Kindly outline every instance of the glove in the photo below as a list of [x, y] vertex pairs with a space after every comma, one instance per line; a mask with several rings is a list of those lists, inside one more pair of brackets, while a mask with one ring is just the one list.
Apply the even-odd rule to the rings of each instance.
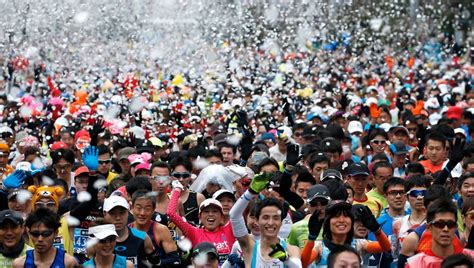
[[171, 184], [172, 186], [173, 191], [175, 189], [180, 189], [181, 191], [184, 190], [184, 186], [177, 180], [174, 180], [174, 182], [173, 180]]
[[90, 132], [91, 132], [92, 135], [98, 135], [104, 131], [105, 129], [104, 125], [104, 121], [100, 119], [96, 119]]
[[14, 172], [9, 175], [3, 180], [3, 184], [4, 188], [8, 190], [13, 189], [20, 188], [23, 184], [27, 176], [25, 172], [22, 170], [15, 170]]
[[241, 143], [241, 160], [247, 162], [251, 154], [252, 150], [252, 139], [250, 136], [246, 135], [242, 138]]
[[308, 239], [314, 241], [318, 236], [321, 230], [322, 226], [324, 222], [324, 219], [319, 219], [319, 215], [320, 216], [319, 212], [314, 212], [311, 216], [309, 220], [308, 225], [309, 232]]
[[151, 264], [156, 266], [157, 265], [159, 266], [161, 263], [161, 259], [157, 250], [155, 249], [154, 251], [146, 256], [147, 259]]
[[451, 145], [451, 148], [449, 154], [449, 163], [451, 167], [447, 167], [451, 170], [460, 162], [461, 162], [464, 157], [464, 151], [465, 141], [462, 140], [456, 137]]
[[288, 257], [288, 256], [285, 250], [281, 244], [279, 242], [278, 244], [272, 245], [272, 250], [269, 254], [269, 256], [273, 258], [278, 259], [283, 262], [285, 262]]
[[379, 230], [380, 228], [380, 226], [375, 217], [367, 206], [360, 206], [357, 210], [357, 211], [359, 214], [362, 222], [364, 226], [370, 230], [371, 232], [375, 232]]
[[242, 259], [238, 254], [234, 253], [229, 255], [227, 260], [228, 260], [230, 264], [234, 267], [245, 267], [244, 261]]
[[91, 171], [96, 171], [98, 168], [99, 162], [98, 164], [98, 159], [99, 153], [97, 148], [93, 146], [90, 146], [85, 149], [83, 154], [82, 156], [82, 160], [85, 166]]
[[259, 174], [258, 174], [253, 178], [249, 187], [249, 191], [253, 194], [257, 194], [261, 192], [262, 190], [266, 188], [269, 183], [270, 179], [272, 178], [273, 174], [269, 173], [261, 173]]
[[291, 143], [289, 143], [286, 145], [287, 149], [286, 164], [291, 166], [295, 166], [299, 161], [300, 160], [299, 151], [299, 146], [295, 144]]

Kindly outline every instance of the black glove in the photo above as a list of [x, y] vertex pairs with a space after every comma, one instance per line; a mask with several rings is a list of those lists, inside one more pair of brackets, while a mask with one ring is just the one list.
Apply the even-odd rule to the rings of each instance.
[[311, 216], [309, 220], [308, 225], [309, 232], [308, 239], [314, 241], [318, 236], [321, 230], [322, 226], [324, 222], [324, 219], [319, 219], [319, 212], [314, 212]]
[[242, 160], [246, 163], [248, 160], [251, 154], [252, 150], [253, 141], [251, 137], [247, 135], [245, 135], [242, 139], [240, 144], [241, 148], [241, 160]]
[[449, 164], [448, 169], [452, 170], [459, 162], [461, 162], [464, 157], [464, 151], [465, 141], [461, 139], [457, 138], [455, 138], [451, 145], [451, 148], [449, 154]]
[[371, 232], [375, 232], [379, 230], [380, 228], [380, 226], [375, 217], [372, 213], [370, 209], [366, 206], [360, 206], [357, 210], [360, 216], [360, 218], [364, 226], [370, 230]]
[[286, 145], [287, 149], [286, 164], [292, 166], [294, 166], [299, 162], [300, 158], [299, 154], [300, 154], [298, 145], [291, 143], [289, 143]]

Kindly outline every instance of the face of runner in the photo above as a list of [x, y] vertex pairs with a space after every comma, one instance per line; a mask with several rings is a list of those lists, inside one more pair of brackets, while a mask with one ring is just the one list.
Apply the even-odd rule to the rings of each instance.
[[35, 251], [40, 254], [44, 254], [50, 250], [53, 246], [53, 242], [58, 233], [57, 230], [54, 230], [49, 228], [45, 225], [42, 223], [37, 223], [32, 225], [31, 229], [29, 229], [29, 236], [31, 239], [33, 243]]
[[257, 219], [255, 215], [250, 215], [250, 213], [247, 217], [247, 226], [250, 231], [253, 235], [255, 235], [259, 236], [260, 234], [260, 230]]
[[112, 208], [109, 212], [106, 212], [104, 218], [106, 221], [111, 223], [115, 225], [116, 231], [119, 232], [126, 227], [128, 216], [128, 210], [123, 207], [119, 206]]
[[370, 141], [370, 145], [374, 153], [374, 154], [383, 153], [384, 153], [385, 149], [387, 145], [387, 141], [385, 137], [380, 135], [376, 136], [375, 137], [375, 138]]
[[213, 206], [209, 206], [204, 208], [203, 208], [199, 216], [201, 224], [203, 225], [205, 229], [209, 231], [213, 231], [217, 229], [222, 224], [223, 220], [223, 215], [221, 211], [217, 208]]
[[153, 214], [155, 208], [153, 203], [150, 199], [146, 198], [139, 198], [135, 200], [135, 202], [132, 207], [132, 211], [136, 222], [141, 225], [145, 225], [146, 224], [150, 221]]
[[79, 176], [75, 177], [74, 181], [74, 185], [78, 193], [82, 192], [87, 190], [87, 189], [89, 178], [87, 174], [83, 175], [82, 174]]
[[164, 193], [170, 182], [171, 181], [169, 169], [165, 167], [154, 167], [152, 171], [151, 172], [151, 178], [152, 190], [157, 192], [160, 193]]
[[59, 178], [66, 179], [70, 176], [72, 168], [72, 164], [70, 163], [66, 160], [62, 158], [54, 165], [54, 166], [56, 173]]
[[99, 155], [99, 163], [98, 172], [102, 174], [106, 174], [109, 172], [111, 165], [111, 157], [109, 153], [107, 153]]
[[409, 203], [410, 203], [410, 207], [415, 210], [421, 210], [425, 209], [424, 202], [423, 203], [424, 197], [424, 196], [420, 194], [415, 195], [415, 193], [421, 193], [417, 191], [424, 191], [427, 189], [424, 187], [415, 187], [411, 189], [410, 189], [407, 194]]
[[174, 180], [179, 180], [179, 181], [183, 186], [185, 189], [189, 186], [191, 179], [191, 171], [187, 170], [185, 166], [181, 165], [178, 165], [173, 171], [171, 174]]
[[258, 219], [258, 223], [260, 231], [262, 236], [271, 237], [275, 237], [278, 235], [280, 228], [282, 224], [282, 211], [278, 207], [274, 206], [265, 206], [261, 211]]
[[347, 251], [339, 253], [335, 259], [333, 268], [334, 267], [338, 267], [355, 268], [361, 268], [360, 259], [354, 252]]
[[231, 165], [233, 162], [234, 156], [233, 149], [229, 147], [222, 147], [220, 150], [221, 153], [223, 157], [223, 161], [224, 165]]
[[404, 208], [406, 202], [406, 198], [404, 186], [402, 185], [394, 185], [389, 187], [388, 186], [385, 196], [389, 206], [391, 208], [398, 211]]
[[330, 231], [334, 234], [339, 235], [343, 235], [348, 234], [352, 227], [352, 221], [350, 217], [346, 214], [341, 212], [331, 218], [330, 219]]
[[218, 257], [213, 254], [205, 254], [207, 255], [203, 258], [199, 256], [195, 257], [192, 261], [193, 263], [193, 267], [200, 268], [218, 268], [219, 266]]
[[436, 165], [441, 163], [444, 159], [446, 149], [445, 143], [444, 145], [441, 141], [429, 140], [428, 140], [424, 149], [424, 153], [425, 157], [429, 159], [432, 163]]
[[433, 244], [437, 244], [442, 247], [447, 247], [452, 246], [452, 242], [454, 238], [457, 226], [456, 222], [456, 218], [454, 214], [447, 212], [441, 213], [436, 213], [434, 219], [427, 225], [432, 234], [432, 238]]
[[102, 240], [99, 240], [94, 246], [96, 256], [105, 257], [111, 256], [114, 254], [114, 250], [116, 243], [116, 236], [112, 235]]
[[224, 215], [229, 215], [230, 210], [234, 204], [235, 203], [232, 198], [226, 195], [225, 195], [218, 197], [218, 200], [221, 204], [223, 208]]
[[461, 196], [465, 203], [466, 201], [474, 197], [474, 177], [471, 177], [464, 180], [460, 187], [460, 192]]
[[5, 220], [3, 224], [1, 225], [0, 226], [0, 237], [1, 243], [5, 249], [10, 250], [8, 249], [13, 249], [20, 241], [24, 232], [24, 228], [22, 225], [14, 223], [13, 221], [9, 220]]

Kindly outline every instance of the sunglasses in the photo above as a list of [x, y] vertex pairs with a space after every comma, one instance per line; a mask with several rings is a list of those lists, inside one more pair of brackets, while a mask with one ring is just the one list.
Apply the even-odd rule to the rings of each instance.
[[36, 238], [40, 237], [41, 236], [45, 238], [49, 237], [55, 232], [52, 230], [48, 230], [46, 231], [41, 231], [43, 232], [37, 231], [31, 231], [29, 232], [31, 236], [35, 237]]
[[56, 203], [54, 202], [36, 202], [35, 204], [36, 208], [54, 208], [56, 205]]
[[410, 132], [416, 132], [417, 130], [417, 128], [408, 128], [406, 129]]
[[170, 181], [170, 177], [168, 176], [156, 176], [152, 177], [155, 178], [153, 179], [161, 183], [165, 183]]
[[107, 160], [99, 160], [98, 163], [101, 164], [106, 165], [104, 164], [108, 164], [112, 161], [109, 159]]
[[416, 198], [420, 196], [422, 197], [426, 194], [426, 190], [412, 190], [407, 193], [407, 194], [412, 197]]
[[372, 140], [371, 142], [375, 144], [380, 145], [386, 144], [386, 140]]
[[296, 137], [300, 137], [302, 134], [302, 132], [296, 132], [292, 134]]
[[310, 202], [310, 206], [313, 207], [317, 206], [319, 204], [322, 206], [327, 206], [329, 202], [328, 200], [323, 199], [319, 199], [317, 200], [313, 200]]
[[442, 220], [438, 220], [440, 221], [433, 221], [429, 223], [431, 225], [435, 227], [440, 229], [444, 229], [447, 225], [448, 229], [452, 229], [456, 227], [457, 227], [457, 222], [453, 220], [447, 220], [449, 221]]
[[175, 172], [171, 174], [171, 176], [178, 179], [182, 178], [183, 179], [188, 178], [192, 175], [188, 172], [187, 172], [179, 173], [179, 172]]
[[398, 195], [402, 196], [406, 193], [405, 192], [404, 190], [393, 190], [388, 192], [387, 191], [387, 195], [394, 196], [392, 197], [397, 197]]
[[104, 239], [99, 240], [99, 243], [104, 244], [108, 243], [112, 243], [116, 241], [116, 237], [112, 235], [113, 236], [110, 236]]

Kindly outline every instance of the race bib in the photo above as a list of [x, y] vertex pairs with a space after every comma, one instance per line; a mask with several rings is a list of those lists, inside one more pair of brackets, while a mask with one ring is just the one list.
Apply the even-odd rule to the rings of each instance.
[[56, 248], [64, 250], [64, 242], [62, 236], [58, 236], [54, 238], [53, 242], [53, 246]]
[[86, 243], [89, 237], [88, 233], [88, 229], [76, 228], [74, 230], [74, 241], [73, 246], [74, 250], [74, 254], [86, 254]]

